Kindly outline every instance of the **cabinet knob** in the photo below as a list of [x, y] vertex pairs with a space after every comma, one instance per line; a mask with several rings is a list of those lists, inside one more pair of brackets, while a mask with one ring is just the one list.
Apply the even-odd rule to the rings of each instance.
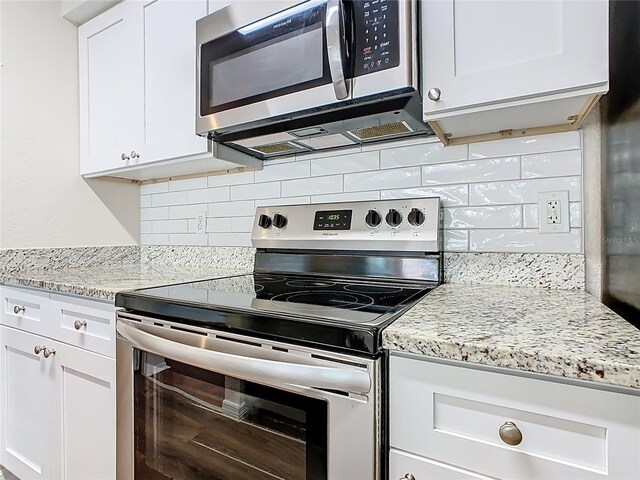
[[130, 158], [130, 156], [125, 153], [122, 153], [121, 156], [121, 160], [124, 161], [128, 161]]
[[80, 330], [82, 327], [86, 327], [87, 323], [88, 322], [84, 321], [76, 320], [74, 323], [74, 327], [76, 330]]
[[45, 347], [35, 346], [34, 349], [34, 353], [37, 355], [39, 355]]
[[501, 426], [499, 430], [499, 435], [502, 440], [507, 444], [511, 446], [515, 446], [521, 443], [523, 438], [522, 433], [515, 423], [508, 421]]
[[436, 88], [431, 88], [428, 92], [428, 98], [433, 101], [439, 101], [441, 97], [441, 91], [439, 88], [435, 87]]
[[138, 159], [140, 157], [139, 153], [134, 152], [136, 151], [131, 151], [130, 157], [133, 159]]
[[43, 354], [45, 358], [49, 358], [51, 355], [55, 355], [56, 352], [55, 349], [49, 350], [49, 349], [45, 347], [43, 350]]
[[399, 479], [400, 480], [416, 480], [414, 475], [410, 473], [406, 473], [404, 476]]
[[24, 306], [20, 306], [16, 305], [13, 309], [14, 314], [18, 315], [19, 314], [22, 312], [26, 312], [24, 311], [26, 310]]

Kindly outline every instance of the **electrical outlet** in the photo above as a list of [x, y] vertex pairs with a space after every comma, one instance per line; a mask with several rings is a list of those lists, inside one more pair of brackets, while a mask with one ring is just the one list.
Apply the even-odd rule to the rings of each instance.
[[565, 233], [570, 231], [569, 204], [569, 191], [557, 191], [555, 192], [542, 192], [538, 193], [538, 221], [540, 233]]
[[206, 240], [206, 236], [207, 212], [199, 212], [196, 216], [196, 229], [195, 233], [201, 238], [205, 238]]

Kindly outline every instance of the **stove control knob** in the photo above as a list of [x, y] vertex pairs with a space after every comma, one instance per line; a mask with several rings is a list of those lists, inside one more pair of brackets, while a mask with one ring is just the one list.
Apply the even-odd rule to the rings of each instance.
[[423, 224], [425, 220], [425, 216], [423, 212], [417, 208], [413, 208], [408, 215], [407, 219], [409, 223], [413, 226], [419, 226]]
[[267, 215], [263, 214], [261, 214], [258, 220], [258, 224], [261, 228], [266, 229], [267, 229], [271, 226], [272, 222], [271, 218]]
[[365, 218], [365, 220], [366, 224], [370, 227], [375, 227], [379, 226], [382, 221], [381, 215], [375, 210], [371, 209], [373, 210], [369, 210]]
[[386, 223], [392, 227], [396, 227], [399, 226], [402, 221], [402, 215], [398, 211], [394, 209], [390, 209], [386, 216]]
[[275, 214], [273, 217], [273, 226], [279, 229], [284, 228], [287, 224], [287, 218], [284, 216], [279, 214]]

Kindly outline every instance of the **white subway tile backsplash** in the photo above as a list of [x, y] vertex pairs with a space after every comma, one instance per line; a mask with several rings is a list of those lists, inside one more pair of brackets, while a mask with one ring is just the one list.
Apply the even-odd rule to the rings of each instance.
[[141, 195], [148, 195], [156, 193], [163, 193], [169, 191], [169, 187], [168, 182], [163, 182], [159, 183], [155, 183], [145, 184], [140, 187], [140, 191]]
[[443, 247], [445, 251], [468, 251], [469, 238], [469, 234], [468, 230], [444, 230], [444, 247]]
[[408, 168], [394, 169], [358, 173], [346, 174], [344, 177], [344, 187], [345, 192], [373, 190], [380, 190], [384, 188], [399, 188], [416, 187], [420, 185], [421, 181], [421, 176], [420, 167], [412, 167]]
[[161, 220], [169, 218], [168, 214], [169, 210], [168, 207], [153, 207], [141, 209], [141, 221], [156, 220]]
[[338, 175], [331, 175], [333, 176], [315, 177], [305, 179], [282, 181], [282, 196], [298, 196], [320, 194], [338, 193], [342, 192], [342, 176]]
[[199, 214], [203, 212], [207, 212], [207, 204], [194, 204], [192, 205], [187, 205], [173, 206], [169, 207], [169, 211], [168, 216], [169, 219], [184, 219], [195, 218]]
[[178, 180], [169, 182], [169, 191], [181, 191], [186, 190], [206, 188], [207, 186], [207, 178], [203, 177], [201, 178], [197, 178]]
[[262, 171], [255, 171], [255, 182], [257, 183], [281, 180], [285, 180], [298, 178], [309, 177], [310, 175], [310, 161], [291, 161], [287, 163], [275, 164], [265, 164]]
[[315, 195], [311, 197], [311, 203], [315, 204], [318, 203], [345, 202], [365, 201], [380, 200], [380, 191], [370, 191], [368, 192], [354, 192], [337, 194], [319, 195]]
[[184, 191], [179, 192], [152, 194], [152, 206], [155, 207], [175, 205], [181, 205], [187, 203], [187, 195], [191, 192]]
[[281, 195], [281, 186], [280, 182], [268, 182], [270, 183], [251, 184], [231, 186], [231, 200], [235, 201], [238, 200], [249, 200], [266, 198], [277, 197]]
[[508, 206], [476, 207], [464, 207], [444, 208], [443, 228], [448, 229], [495, 228], [522, 228], [522, 207], [519, 205], [512, 205]]
[[512, 204], [537, 203], [537, 196], [539, 192], [558, 191], [568, 190], [570, 201], [581, 201], [581, 177], [556, 177], [554, 178], [520, 180], [505, 182], [500, 182], [476, 184], [470, 185], [469, 196], [469, 205], [497, 204]]
[[517, 179], [520, 177], [520, 161], [519, 157], [507, 157], [503, 158], [478, 160], [442, 164], [430, 165], [422, 167], [422, 184], [428, 186], [444, 184], [483, 182], [502, 180]]
[[251, 232], [253, 228], [254, 216], [250, 216], [248, 217], [237, 217], [231, 218], [231, 232]]
[[570, 150], [568, 151], [556, 152], [532, 155], [526, 155], [522, 157], [522, 178], [548, 177], [563, 176], [574, 176], [581, 175], [582, 165], [581, 150]]
[[184, 219], [182, 220], [159, 220], [151, 222], [152, 224], [152, 233], [188, 233], [188, 220]]
[[244, 233], [208, 233], [208, 244], [218, 246], [242, 246], [251, 247], [251, 241], [250, 234], [242, 232]]
[[231, 186], [236, 185], [246, 184], [250, 184], [254, 183], [255, 179], [255, 172], [251, 171], [246, 172], [231, 174], [224, 174], [209, 176], [207, 180], [209, 188], [210, 187]]
[[231, 218], [208, 218], [207, 220], [206, 233], [221, 232], [231, 232]]
[[568, 132], [508, 139], [489, 141], [469, 144], [469, 158], [490, 158], [504, 156], [532, 154], [557, 151], [581, 149], [581, 134], [577, 131]]
[[466, 160], [468, 149], [467, 145], [463, 145], [447, 147], [446, 148], [440, 142], [421, 145], [416, 145], [380, 150], [380, 166], [384, 169], [436, 163], [442, 163]]
[[369, 171], [374, 170], [378, 170], [380, 165], [379, 154], [377, 151], [372, 151], [368, 152], [358, 153], [343, 156], [318, 159], [311, 164], [311, 176], [319, 176], [346, 173]]
[[467, 205], [469, 197], [468, 185], [447, 185], [449, 186], [427, 187], [421, 187], [404, 189], [388, 190], [381, 191], [381, 199], [413, 198], [420, 197], [432, 197], [436, 196], [440, 197], [443, 206], [448, 206]]
[[[523, 228], [539, 228], [538, 209], [537, 204], [525, 204], [523, 207]], [[570, 202], [569, 211], [570, 209], [570, 227], [582, 227], [582, 206], [581, 202]]]
[[187, 203], [192, 204], [196, 204], [228, 201], [230, 194], [230, 187], [226, 186], [221, 187], [211, 187], [209, 188], [192, 190], [188, 192], [188, 196]]
[[244, 200], [242, 201], [235, 201], [211, 203], [208, 206], [208, 217], [225, 217], [242, 216], [253, 215], [255, 212], [254, 200]]
[[[518, 138], [447, 147], [431, 138], [410, 139], [377, 145], [368, 145], [265, 162], [263, 170], [149, 184], [141, 187], [141, 243], [146, 244], [171, 244], [225, 246], [249, 246], [256, 208], [263, 206], [360, 201], [439, 196], [443, 204], [444, 247], [446, 251], [569, 253], [582, 253], [582, 159], [580, 131], [558, 134]], [[537, 226], [537, 194], [542, 191], [570, 191], [570, 234], [539, 234]], [[196, 215], [207, 212], [207, 236], [196, 235]]]
[[502, 229], [494, 230], [470, 230], [470, 250], [480, 252], [549, 253], [582, 253], [582, 234], [581, 229], [573, 229], [568, 233], [539, 234], [538, 230]]

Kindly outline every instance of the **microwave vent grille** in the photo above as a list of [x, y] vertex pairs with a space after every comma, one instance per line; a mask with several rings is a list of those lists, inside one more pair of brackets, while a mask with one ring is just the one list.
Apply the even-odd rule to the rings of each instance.
[[395, 122], [391, 123], [348, 131], [349, 135], [350, 134], [359, 140], [371, 140], [411, 133], [414, 131], [404, 122]]
[[265, 155], [278, 155], [297, 152], [303, 151], [307, 150], [301, 146], [291, 142], [282, 142], [278, 143], [261, 145], [250, 147], [250, 149], [256, 151]]

